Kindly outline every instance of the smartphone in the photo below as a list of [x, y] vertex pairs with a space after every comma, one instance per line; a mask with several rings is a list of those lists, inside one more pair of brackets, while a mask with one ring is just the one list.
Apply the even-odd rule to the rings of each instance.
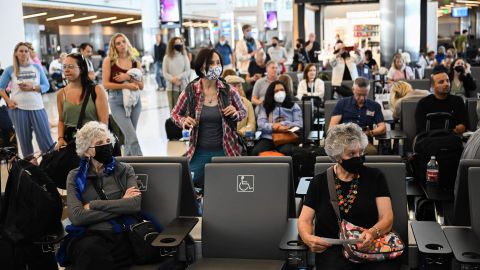
[[353, 51], [354, 50], [354, 46], [347, 46], [343, 48], [345, 49], [343, 50], [349, 51]]

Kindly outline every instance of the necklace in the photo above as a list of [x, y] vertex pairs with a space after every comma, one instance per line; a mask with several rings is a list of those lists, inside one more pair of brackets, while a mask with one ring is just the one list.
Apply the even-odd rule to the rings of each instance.
[[335, 176], [335, 185], [338, 201], [338, 203], [339, 209], [347, 214], [351, 208], [356, 198], [358, 192], [358, 188], [359, 178], [358, 176], [351, 181], [349, 186], [348, 193], [346, 196], [344, 196], [341, 183], [339, 178]]
[[209, 98], [205, 97], [206, 102], [210, 105], [211, 104], [218, 99], [214, 96]]

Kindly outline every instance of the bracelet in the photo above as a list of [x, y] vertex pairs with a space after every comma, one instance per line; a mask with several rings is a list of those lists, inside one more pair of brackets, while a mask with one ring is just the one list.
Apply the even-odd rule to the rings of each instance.
[[376, 238], [380, 238], [381, 234], [381, 232], [379, 228], [375, 226], [371, 227], [374, 229], [376, 234]]

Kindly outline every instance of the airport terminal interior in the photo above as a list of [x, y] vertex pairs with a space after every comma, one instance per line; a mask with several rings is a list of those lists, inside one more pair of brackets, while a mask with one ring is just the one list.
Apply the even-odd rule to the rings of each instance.
[[50, 270], [55, 269], [252, 269], [305, 270], [380, 269], [460, 270], [480, 269], [480, 153], [480, 0], [25, 0], [2, 1], [0, 8], [0, 209], [0, 269]]

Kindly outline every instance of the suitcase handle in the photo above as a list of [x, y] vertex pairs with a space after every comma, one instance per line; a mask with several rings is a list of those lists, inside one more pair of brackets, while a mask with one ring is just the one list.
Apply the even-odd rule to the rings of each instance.
[[426, 131], [428, 132], [430, 129], [430, 121], [434, 118], [445, 119], [445, 124], [444, 129], [447, 130], [448, 130], [449, 126], [449, 122], [450, 120], [452, 115], [450, 113], [444, 112], [437, 112], [435, 113], [428, 113], [426, 116]]

